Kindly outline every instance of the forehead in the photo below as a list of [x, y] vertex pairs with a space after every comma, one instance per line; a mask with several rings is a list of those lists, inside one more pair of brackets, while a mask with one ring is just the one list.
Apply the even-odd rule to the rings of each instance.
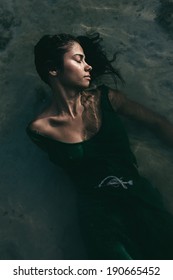
[[69, 50], [64, 54], [67, 56], [72, 56], [76, 54], [80, 54], [84, 55], [84, 52], [82, 48], [79, 43], [75, 42], [70, 46]]

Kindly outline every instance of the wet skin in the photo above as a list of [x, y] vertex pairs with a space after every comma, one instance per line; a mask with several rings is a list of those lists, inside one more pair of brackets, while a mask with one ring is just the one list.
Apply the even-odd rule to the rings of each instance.
[[89, 65], [87, 63], [85, 60], [85, 56], [84, 52], [82, 48], [78, 43], [74, 42], [72, 46], [69, 51], [64, 54], [64, 66], [63, 70], [60, 71], [58, 77], [61, 84], [66, 87], [70, 88], [79, 88], [84, 89], [88, 88], [91, 79], [90, 76], [90, 72], [93, 68]]

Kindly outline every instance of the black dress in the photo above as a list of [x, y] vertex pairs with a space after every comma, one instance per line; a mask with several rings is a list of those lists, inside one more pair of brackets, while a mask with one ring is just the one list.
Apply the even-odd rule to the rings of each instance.
[[161, 197], [156, 189], [144, 178], [139, 175], [136, 165], [136, 160], [130, 149], [128, 137], [120, 120], [110, 104], [108, 96], [108, 88], [105, 86], [101, 86], [101, 93], [102, 124], [99, 132], [90, 139], [79, 143], [64, 143], [50, 138], [35, 131], [30, 130], [27, 126], [27, 132], [33, 141], [40, 147], [48, 153], [50, 160], [64, 168], [70, 176], [76, 187], [78, 192], [78, 211], [81, 230], [88, 254], [88, 259], [173, 259], [173, 220], [171, 214], [167, 212], [162, 203]]

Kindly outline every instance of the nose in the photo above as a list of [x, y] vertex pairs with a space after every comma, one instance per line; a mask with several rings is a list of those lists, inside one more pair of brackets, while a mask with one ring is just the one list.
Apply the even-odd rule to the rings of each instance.
[[85, 64], [85, 71], [90, 72], [92, 70], [92, 66], [86, 63]]

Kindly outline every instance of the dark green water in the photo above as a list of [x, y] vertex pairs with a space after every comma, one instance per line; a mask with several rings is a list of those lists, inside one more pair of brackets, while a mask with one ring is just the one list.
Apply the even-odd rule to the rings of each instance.
[[[43, 34], [66, 32], [76, 34], [82, 34], [89, 31], [99, 31], [103, 38], [108, 55], [111, 57], [115, 50], [120, 52], [117, 65], [126, 81], [126, 86], [122, 89], [130, 99], [135, 100], [167, 117], [173, 124], [173, 51], [172, 47], [173, 39], [173, 1], [144, 0], [140, 1], [96, 0], [53, 1], [53, 0], [10, 1], [1, 0], [0, 7], [0, 107], [0, 130], [1, 155], [0, 168], [1, 172], [0, 197], [0, 259], [79, 259], [85, 256], [76, 219], [75, 191], [61, 170], [57, 169], [48, 161], [46, 156], [32, 144], [25, 133], [25, 127], [43, 105], [49, 92], [39, 79], [35, 71], [33, 61], [33, 46]], [[151, 133], [126, 121], [133, 150], [139, 162], [141, 173], [147, 177], [162, 193], [167, 206], [173, 213], [173, 150], [165, 146]], [[113, 81], [109, 79], [103, 79], [106, 84], [113, 86]]]

